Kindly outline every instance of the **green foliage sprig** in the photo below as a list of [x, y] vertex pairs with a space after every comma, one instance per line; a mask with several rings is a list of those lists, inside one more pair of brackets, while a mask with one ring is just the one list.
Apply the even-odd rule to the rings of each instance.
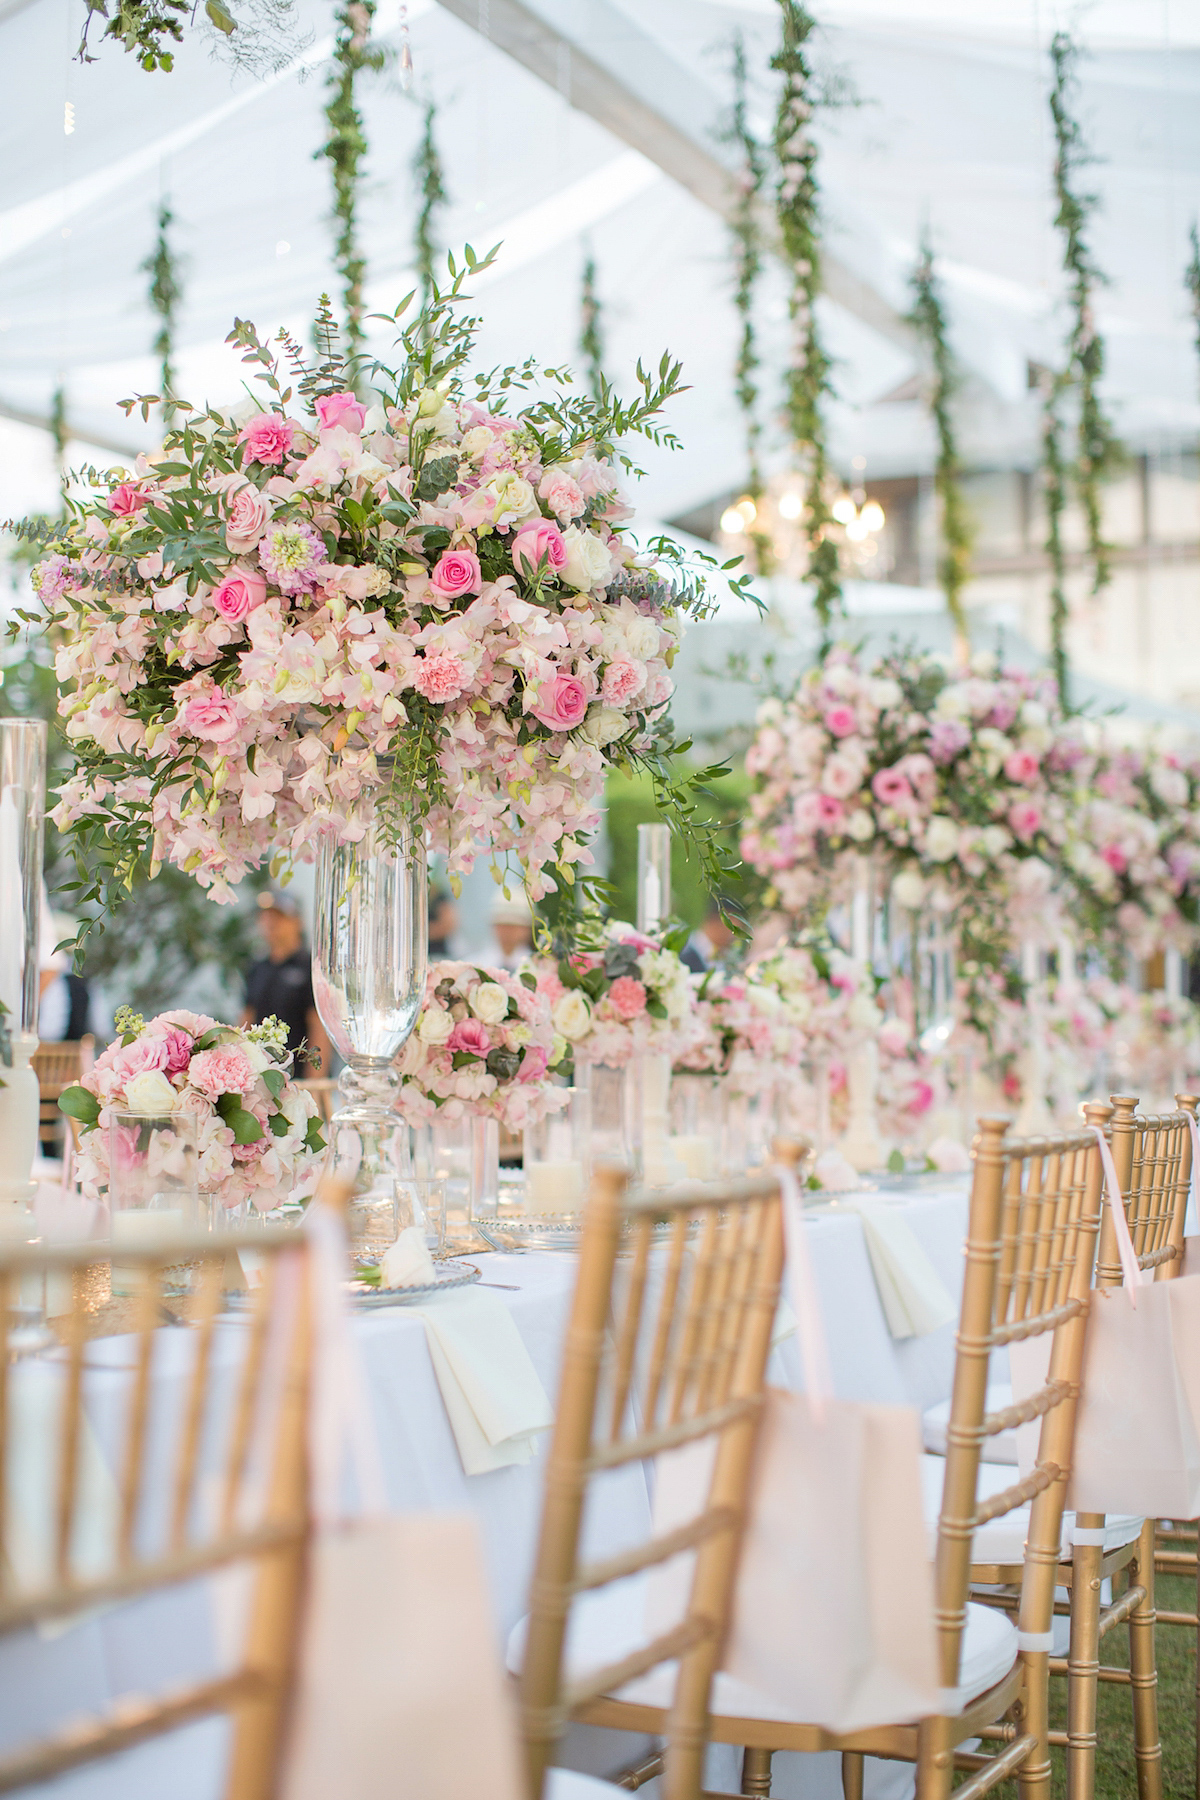
[[148, 295], [151, 308], [161, 321], [152, 347], [160, 360], [160, 380], [162, 416], [168, 424], [175, 414], [175, 372], [173, 360], [176, 316], [183, 297], [179, 267], [170, 243], [170, 229], [175, 221], [168, 203], [164, 200], [159, 208], [155, 249], [139, 268], [151, 277]]
[[357, 76], [362, 69], [379, 71], [386, 63], [386, 48], [371, 43], [370, 34], [376, 0], [349, 0], [336, 13], [337, 28], [332, 66], [327, 83], [329, 95], [325, 110], [328, 135], [318, 154], [326, 157], [331, 163], [334, 193], [333, 217], [336, 225], [335, 262], [343, 283], [344, 332], [352, 352], [362, 344], [363, 287], [366, 265], [358, 237], [357, 207], [361, 164], [368, 148], [355, 90]]
[[809, 577], [815, 584], [814, 604], [822, 634], [822, 655], [829, 645], [834, 617], [844, 611], [837, 545], [827, 492], [830, 470], [821, 401], [831, 392], [830, 363], [816, 324], [815, 304], [820, 288], [820, 229], [817, 174], [818, 150], [810, 129], [815, 105], [815, 79], [806, 48], [817, 22], [798, 0], [780, 0], [782, 42], [770, 65], [785, 77], [776, 115], [774, 142], [779, 169], [776, 191], [776, 210], [784, 255], [791, 277], [789, 312], [793, 328], [793, 346], [787, 380], [786, 417], [794, 449], [805, 465], [805, 526], [809, 547]]
[[[754, 319], [754, 302], [763, 262], [761, 199], [767, 176], [765, 151], [750, 127], [748, 111], [748, 75], [744, 41], [738, 33], [733, 46], [734, 103], [727, 139], [737, 148], [739, 159], [737, 199], [731, 223], [735, 263], [734, 301], [741, 327], [735, 370], [735, 394], [743, 416], [747, 467], [746, 492], [757, 504], [764, 490], [761, 462], [762, 423], [758, 406], [760, 396], [756, 373], [760, 365]], [[773, 558], [770, 535], [762, 530], [749, 532], [758, 573], [770, 574]]]
[[931, 365], [932, 383], [928, 401], [938, 435], [935, 487], [941, 509], [940, 527], [942, 543], [938, 574], [956, 635], [965, 646], [968, 638], [967, 621], [961, 595], [969, 576], [974, 533], [962, 486], [962, 472], [954, 429], [953, 400], [959, 384], [959, 375], [947, 339], [947, 324], [943, 301], [935, 276], [932, 247], [924, 240], [911, 281], [914, 303], [908, 318], [926, 348]]
[[1189, 238], [1192, 255], [1185, 270], [1184, 279], [1190, 298], [1190, 308], [1195, 326], [1195, 344], [1198, 357], [1200, 357], [1200, 232], [1194, 219], [1190, 228]]
[[603, 365], [605, 347], [602, 319], [602, 308], [596, 285], [596, 262], [590, 250], [585, 260], [582, 277], [580, 331], [579, 348], [587, 369], [589, 389], [596, 400], [602, 397], [606, 383]]
[[1062, 522], [1067, 496], [1068, 464], [1063, 446], [1064, 424], [1060, 411], [1064, 386], [1062, 377], [1051, 375], [1043, 381], [1042, 436], [1042, 482], [1047, 521], [1047, 532], [1044, 547], [1050, 562], [1051, 578], [1049, 630], [1052, 668], [1060, 702], [1065, 712], [1070, 710], [1069, 667], [1066, 640], [1069, 611], [1066, 590], [1066, 557], [1062, 534]]
[[414, 262], [419, 282], [422, 309], [429, 307], [436, 292], [435, 266], [438, 254], [435, 231], [436, 212], [448, 202], [443, 170], [435, 139], [436, 106], [432, 100], [426, 104], [422, 137], [413, 162], [413, 172], [422, 198], [414, 228]]
[[52, 401], [49, 425], [55, 452], [61, 498], [60, 517], [65, 510], [69, 479], [65, 459], [69, 436], [66, 414], [66, 398], [64, 386], [60, 383], [55, 390]]
[[1056, 32], [1050, 48], [1054, 75], [1049, 101], [1055, 134], [1054, 188], [1057, 205], [1055, 224], [1063, 236], [1063, 267], [1069, 279], [1073, 316], [1067, 340], [1062, 385], [1078, 391], [1078, 414], [1073, 479], [1084, 513], [1093, 568], [1092, 593], [1098, 595], [1111, 579], [1110, 548], [1104, 539], [1099, 485], [1119, 468], [1124, 460], [1122, 449], [1096, 392], [1105, 368], [1105, 342], [1096, 327], [1093, 305], [1094, 290], [1107, 280], [1096, 264], [1087, 239], [1088, 225], [1099, 203], [1098, 195], [1078, 193], [1075, 178], [1082, 167], [1094, 160], [1084, 141], [1082, 129], [1071, 110], [1078, 50], [1068, 33]]
[[170, 72], [174, 65], [174, 47], [183, 43], [185, 32], [198, 26], [231, 64], [256, 75], [279, 71], [312, 41], [312, 34], [297, 31], [294, 0], [240, 0], [238, 19], [222, 0], [204, 0], [203, 16], [198, 22], [199, 0], [85, 0], [86, 16], [76, 59], [85, 64], [98, 60], [89, 47], [89, 36], [96, 18], [106, 21], [100, 41], [115, 40], [148, 71]]

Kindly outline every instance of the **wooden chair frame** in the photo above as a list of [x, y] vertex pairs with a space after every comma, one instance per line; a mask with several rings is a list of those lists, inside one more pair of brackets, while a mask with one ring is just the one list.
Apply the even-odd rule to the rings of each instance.
[[[267, 1800], [274, 1791], [291, 1682], [309, 1534], [307, 1423], [312, 1350], [309, 1243], [302, 1233], [264, 1228], [225, 1238], [206, 1233], [120, 1247], [121, 1266], [141, 1270], [135, 1358], [129, 1389], [113, 1558], [100, 1574], [81, 1574], [73, 1565], [73, 1541], [79, 1502], [89, 1275], [111, 1257], [108, 1245], [0, 1245], [0, 1550], [0, 1633], [168, 1587], [235, 1563], [249, 1563], [257, 1572], [243, 1657], [236, 1671], [146, 1699], [124, 1700], [105, 1714], [0, 1755], [0, 1794], [40, 1782], [205, 1716], [227, 1712], [235, 1722], [225, 1800]], [[11, 1417], [10, 1313], [24, 1283], [69, 1283], [73, 1305], [58, 1323], [65, 1341], [64, 1398], [60, 1416], [52, 1578], [28, 1590], [18, 1587], [6, 1553]], [[253, 1300], [220, 1473], [221, 1502], [216, 1522], [198, 1520], [201, 1453], [212, 1391], [212, 1348], [229, 1254], [245, 1248], [261, 1258], [262, 1282]], [[192, 1268], [191, 1322], [197, 1353], [181, 1394], [183, 1417], [174, 1467], [149, 1472], [146, 1465], [154, 1342], [162, 1322], [165, 1271], [187, 1263]], [[139, 1523], [148, 1493], [165, 1485], [170, 1498], [167, 1542], [150, 1554], [139, 1544]], [[247, 1484], [255, 1445], [270, 1451], [253, 1496]], [[279, 1310], [285, 1260], [299, 1260], [289, 1273], [291, 1300]]]
[[79, 1080], [83, 1065], [83, 1052], [85, 1045], [94, 1045], [94, 1039], [89, 1037], [82, 1040], [40, 1044], [30, 1061], [39, 1083], [39, 1120], [38, 1143], [43, 1154], [50, 1154], [60, 1145], [64, 1145], [68, 1122], [58, 1110], [57, 1100], [66, 1088]]
[[[744, 1746], [742, 1794], [769, 1796], [774, 1751], [841, 1751], [845, 1800], [862, 1800], [865, 1755], [917, 1763], [917, 1800], [944, 1800], [957, 1768], [973, 1772], [954, 1800], [974, 1800], [1016, 1772], [1024, 1795], [1049, 1796], [1048, 1650], [1028, 1647], [1049, 1640], [1085, 1333], [1104, 1182], [1098, 1144], [1090, 1132], [1036, 1140], [1007, 1140], [1008, 1119], [982, 1118], [973, 1151], [975, 1163], [935, 1577], [942, 1684], [957, 1688], [962, 1636], [972, 1579], [971, 1544], [977, 1526], [1033, 1500], [1019, 1602], [1019, 1628], [1025, 1642], [1006, 1677], [956, 1715], [838, 1735], [812, 1725], [715, 1715], [709, 1720], [712, 1740]], [[1053, 1333], [1048, 1382], [1031, 1398], [994, 1414], [985, 1413], [990, 1351], [1000, 1343]], [[1041, 1416], [1039, 1460], [1031, 1475], [984, 1502], [976, 1495], [983, 1439]], [[663, 1732], [666, 1716], [658, 1709], [617, 1700], [607, 1694], [577, 1708], [582, 1720], [629, 1731]], [[994, 1754], [963, 1752], [956, 1747], [971, 1737], [1000, 1743]]]
[[[695, 1800], [701, 1787], [709, 1694], [727, 1623], [782, 1267], [783, 1239], [779, 1179], [766, 1175], [704, 1188], [629, 1194], [619, 1171], [598, 1172], [587, 1206], [551, 1447], [520, 1690], [530, 1800], [540, 1800], [547, 1767], [570, 1718], [586, 1715], [607, 1691], [668, 1660], [679, 1662], [673, 1705], [658, 1727], [668, 1737], [664, 1782], [665, 1800]], [[703, 1510], [689, 1523], [601, 1561], [580, 1561], [580, 1525], [588, 1486], [603, 1472], [703, 1439], [716, 1440], [713, 1472]], [[689, 1602], [682, 1621], [621, 1661], [571, 1683], [562, 1674], [568, 1615], [574, 1598], [666, 1561], [685, 1549], [696, 1552]], [[650, 1273], [655, 1227], [670, 1225], [661, 1284]], [[621, 1294], [614, 1286], [623, 1241], [633, 1248]]]

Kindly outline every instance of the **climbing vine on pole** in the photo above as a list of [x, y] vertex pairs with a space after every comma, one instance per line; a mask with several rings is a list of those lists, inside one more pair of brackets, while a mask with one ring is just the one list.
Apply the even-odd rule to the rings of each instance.
[[774, 143], [779, 169], [776, 191], [776, 210], [783, 253], [790, 275], [789, 313], [793, 334], [786, 389], [786, 416], [794, 452], [805, 468], [804, 521], [809, 550], [808, 574], [815, 587], [814, 603], [822, 634], [822, 654], [829, 643], [835, 614], [843, 612], [838, 550], [827, 493], [829, 466], [821, 401], [831, 392], [830, 360], [820, 339], [814, 307], [820, 287], [820, 236], [817, 171], [818, 151], [810, 129], [815, 103], [815, 79], [806, 49], [816, 22], [799, 0], [779, 0], [782, 30], [780, 46], [771, 65], [785, 77], [776, 115]]
[[70, 479], [65, 460], [69, 434], [66, 416], [65, 387], [60, 383], [52, 397], [50, 420], [50, 429], [54, 445], [61, 499], [60, 516], [66, 516], [66, 497]]
[[[755, 331], [754, 302], [763, 262], [761, 199], [767, 176], [766, 154], [750, 127], [747, 96], [748, 80], [744, 41], [739, 33], [734, 39], [733, 62], [734, 105], [727, 139], [736, 147], [739, 157], [737, 200], [731, 221], [735, 266], [734, 302], [740, 319], [740, 335], [735, 370], [735, 393], [744, 421], [747, 474], [745, 492], [758, 505], [764, 490], [761, 462], [762, 424], [759, 409], [760, 392], [756, 376], [760, 364]], [[752, 529], [749, 533], [759, 574], [770, 574], [773, 559], [770, 534]]]
[[363, 288], [367, 264], [359, 243], [357, 211], [361, 164], [368, 148], [356, 94], [356, 78], [363, 69], [378, 71], [386, 65], [386, 48], [372, 43], [370, 35], [376, 0], [351, 0], [334, 13], [337, 27], [332, 66], [327, 83], [329, 96], [325, 110], [328, 137], [318, 153], [330, 161], [334, 187], [335, 262], [343, 284], [344, 337], [350, 355], [359, 350], [363, 342]]
[[601, 305], [596, 286], [596, 264], [590, 250], [586, 257], [582, 274], [579, 348], [587, 369], [589, 388], [595, 398], [601, 401], [607, 384], [603, 368], [604, 342]]
[[153, 348], [160, 361], [160, 397], [164, 424], [170, 424], [175, 412], [175, 371], [173, 363], [176, 317], [182, 298], [180, 271], [170, 243], [170, 230], [175, 220], [168, 203], [163, 200], [158, 211], [156, 244], [153, 252], [139, 267], [151, 277], [148, 294], [150, 306], [160, 321]]
[[1195, 326], [1195, 344], [1198, 356], [1200, 356], [1200, 233], [1194, 220], [1190, 229], [1191, 258], [1185, 270], [1185, 284], [1189, 293], [1191, 310]]
[[435, 273], [434, 267], [438, 252], [434, 226], [437, 212], [448, 200], [443, 171], [434, 133], [436, 114], [435, 104], [431, 99], [425, 107], [423, 135], [414, 159], [413, 170], [421, 197], [414, 233], [414, 259], [420, 283], [421, 306], [427, 305], [433, 296]]
[[924, 240], [911, 281], [914, 303], [908, 318], [927, 350], [931, 367], [931, 386], [928, 399], [939, 441], [934, 483], [940, 506], [941, 554], [939, 558], [939, 577], [960, 650], [965, 650], [968, 643], [967, 621], [961, 595], [970, 573], [971, 552], [974, 534], [962, 487], [962, 474], [954, 428], [952, 404], [960, 380], [947, 339], [947, 321], [939, 287], [935, 278], [932, 247]]

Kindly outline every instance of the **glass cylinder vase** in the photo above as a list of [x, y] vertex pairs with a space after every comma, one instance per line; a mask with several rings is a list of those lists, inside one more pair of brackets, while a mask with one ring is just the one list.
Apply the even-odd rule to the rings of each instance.
[[576, 1084], [589, 1095], [590, 1121], [590, 1167], [608, 1163], [632, 1171], [634, 1159], [629, 1094], [630, 1085], [628, 1068], [616, 1065], [581, 1061], [576, 1066]]
[[587, 1194], [590, 1157], [590, 1091], [577, 1085], [561, 1090], [567, 1102], [561, 1110], [549, 1113], [524, 1131], [523, 1152], [526, 1212], [533, 1215], [576, 1214], [582, 1210]]
[[330, 831], [322, 838], [318, 856], [312, 966], [314, 996], [319, 1016], [345, 1065], [339, 1078], [340, 1106], [330, 1122], [332, 1170], [353, 1182], [349, 1233], [360, 1248], [391, 1244], [403, 1223], [398, 1214], [397, 1176], [407, 1172], [407, 1136], [394, 1109], [399, 1079], [392, 1063], [417, 1022], [424, 993], [427, 943], [427, 879], [423, 839], [411, 823], [382, 813], [376, 797], [368, 801], [366, 829], [358, 841], [339, 841]]
[[[182, 1237], [200, 1225], [197, 1125], [195, 1114], [181, 1111], [152, 1116], [126, 1110], [113, 1110], [109, 1125], [109, 1229], [113, 1247], [112, 1290], [115, 1296], [139, 1293], [143, 1276], [137, 1266], [119, 1263], [118, 1249]], [[224, 1223], [219, 1202], [214, 1202], [212, 1225], [218, 1229]]]
[[44, 720], [0, 719], [0, 1005], [0, 1062], [4, 1062], [0, 1091], [0, 1207], [29, 1207], [37, 1190], [31, 1171], [38, 1146], [39, 1084], [30, 1062], [37, 1047], [37, 1023], [47, 728]]
[[417, 1135], [416, 1165], [418, 1174], [444, 1184], [444, 1247], [451, 1251], [490, 1248], [475, 1229], [475, 1222], [497, 1217], [499, 1197], [499, 1128], [496, 1120], [467, 1114], [454, 1118], [438, 1116]]
[[713, 1074], [676, 1070], [672, 1079], [670, 1095], [670, 1144], [672, 1153], [688, 1179], [711, 1180], [718, 1174], [721, 1150], [723, 1099], [720, 1078]]

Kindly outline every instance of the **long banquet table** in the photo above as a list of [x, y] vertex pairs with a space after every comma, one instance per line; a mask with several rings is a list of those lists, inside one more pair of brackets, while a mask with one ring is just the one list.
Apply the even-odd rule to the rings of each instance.
[[[479, 1522], [501, 1640], [524, 1611], [537, 1530], [544, 1451], [528, 1464], [465, 1476], [430, 1361], [423, 1324], [400, 1306], [359, 1315], [355, 1327], [383, 1459], [388, 1507], [397, 1511], [470, 1512]], [[66, 1717], [98, 1710], [110, 1697], [210, 1674], [221, 1659], [229, 1628], [219, 1580], [102, 1612], [52, 1636], [32, 1630], [0, 1644], [0, 1751]], [[812, 1208], [805, 1217], [837, 1390], [843, 1397], [927, 1406], [949, 1393], [953, 1354], [953, 1325], [898, 1343], [889, 1333], [871, 1270], [861, 1219], [849, 1206]], [[28, 1793], [75, 1800], [218, 1800], [226, 1729], [223, 1721], [209, 1721]], [[546, 1390], [553, 1398], [576, 1261], [569, 1253], [533, 1251], [472, 1258], [507, 1305]], [[964, 1177], [897, 1193], [894, 1201], [952, 1296], [959, 1295], [966, 1196]], [[610, 1482], [586, 1529], [593, 1552], [617, 1549], [646, 1531], [650, 1502], [642, 1469], [634, 1466]], [[820, 1800], [838, 1793], [837, 1757], [777, 1757], [774, 1794]], [[613, 1757], [609, 1735], [586, 1733], [573, 1740], [568, 1759], [597, 1770], [623, 1759], [629, 1740]], [[910, 1773], [902, 1767], [876, 1764], [867, 1791], [879, 1800], [911, 1791]], [[796, 1387], [804, 1385], [795, 1336], [780, 1342], [773, 1356], [772, 1379]], [[111, 1338], [92, 1345], [97, 1359], [120, 1367], [129, 1340]], [[719, 1785], [738, 1788], [730, 1752], [717, 1752]], [[88, 1393], [89, 1412], [105, 1455], [104, 1410]], [[159, 1379], [171, 1381], [169, 1353]]]

